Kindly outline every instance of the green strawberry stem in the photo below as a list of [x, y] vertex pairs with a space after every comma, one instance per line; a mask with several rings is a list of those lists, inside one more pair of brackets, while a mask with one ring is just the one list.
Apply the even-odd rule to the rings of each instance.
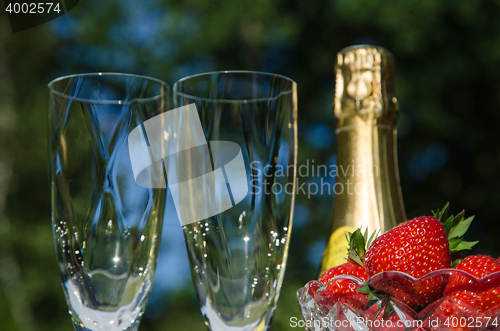
[[433, 212], [433, 216], [442, 223], [448, 237], [449, 243], [450, 253], [455, 254], [460, 253], [466, 250], [470, 250], [479, 241], [468, 242], [463, 240], [465, 234], [469, 228], [474, 216], [464, 219], [465, 214], [464, 210], [455, 216], [451, 216], [447, 217], [447, 211], [449, 206], [448, 202], [440, 211], [439, 209], [435, 212]]
[[366, 248], [370, 246], [371, 243], [376, 236], [376, 232], [373, 232], [368, 238], [368, 229], [365, 229], [364, 235], [359, 228], [355, 232], [347, 234], [347, 239], [349, 243], [348, 256], [349, 259], [352, 260], [364, 268], [364, 257], [366, 252]]

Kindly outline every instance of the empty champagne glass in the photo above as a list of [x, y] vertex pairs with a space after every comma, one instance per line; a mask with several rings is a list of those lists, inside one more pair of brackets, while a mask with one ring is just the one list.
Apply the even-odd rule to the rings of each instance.
[[[145, 121], [163, 113], [166, 109], [168, 88], [164, 82], [152, 78], [134, 75], [110, 73], [98, 73], [61, 77], [49, 83], [50, 96], [48, 150], [51, 189], [53, 233], [60, 275], [73, 324], [77, 331], [110, 331], [137, 330], [153, 280], [165, 202], [166, 190], [147, 184], [144, 178], [141, 187], [137, 182], [133, 167], [143, 162], [129, 151], [129, 136], [133, 130], [137, 133]], [[156, 174], [151, 170], [149, 174], [153, 181]]]
[[[173, 90], [175, 104], [181, 114], [190, 114], [191, 128], [197, 128], [188, 131], [192, 138], [188, 157], [180, 157], [168, 163], [170, 188], [183, 229], [191, 265], [192, 276], [207, 328], [218, 331], [265, 330], [269, 327], [278, 299], [284, 275], [292, 225], [295, 185], [295, 170], [297, 150], [297, 84], [287, 77], [265, 73], [242, 71], [228, 71], [202, 74], [184, 78], [175, 83]], [[179, 174], [179, 169], [187, 173]], [[183, 159], [181, 168], [179, 159]]]

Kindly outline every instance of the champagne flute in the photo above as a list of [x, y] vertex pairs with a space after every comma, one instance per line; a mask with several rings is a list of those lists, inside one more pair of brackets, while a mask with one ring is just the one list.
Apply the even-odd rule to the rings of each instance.
[[137, 161], [129, 150], [129, 134], [136, 128], [141, 128], [144, 122], [165, 112], [167, 100], [168, 86], [160, 80], [142, 76], [113, 73], [97, 73], [61, 77], [49, 83], [50, 95], [48, 148], [51, 189], [53, 233], [58, 264], [64, 292], [75, 331], [110, 331], [137, 330], [144, 310], [153, 279], [159, 245], [166, 191], [153, 185], [138, 185], [133, 167]]
[[[172, 176], [175, 183], [181, 182], [180, 177], [194, 179], [184, 182], [185, 190], [175, 188], [171, 190], [182, 225], [191, 266], [191, 271], [202, 313], [208, 328], [215, 331], [265, 330], [269, 327], [278, 299], [284, 275], [291, 232], [295, 187], [297, 143], [297, 83], [286, 77], [273, 74], [245, 71], [226, 71], [207, 73], [183, 78], [174, 84], [174, 102], [179, 109], [189, 109], [198, 115], [200, 128], [194, 136], [204, 136], [195, 157], [191, 154], [191, 159], [197, 168], [196, 172], [170, 163], [169, 168], [177, 169], [177, 176]], [[191, 174], [179, 176], [179, 167]]]

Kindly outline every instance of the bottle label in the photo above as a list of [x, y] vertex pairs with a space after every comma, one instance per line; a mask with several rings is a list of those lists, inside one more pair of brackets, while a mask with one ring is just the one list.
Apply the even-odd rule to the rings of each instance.
[[321, 266], [321, 273], [322, 273], [329, 269], [344, 263], [348, 260], [347, 259], [349, 244], [346, 238], [348, 232], [353, 233], [357, 228], [350, 226], [341, 226], [332, 233], [328, 242], [327, 246], [327, 250], [325, 252]]

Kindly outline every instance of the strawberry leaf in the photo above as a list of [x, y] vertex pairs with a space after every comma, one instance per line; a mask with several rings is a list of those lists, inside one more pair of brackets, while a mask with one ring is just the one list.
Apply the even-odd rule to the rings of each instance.
[[454, 217], [453, 226], [454, 227], [460, 223], [464, 218], [465, 214], [465, 210], [462, 210], [461, 212]]
[[435, 212], [433, 212], [433, 216], [437, 219], [442, 223], [448, 237], [449, 243], [450, 253], [456, 253], [465, 250], [471, 249], [478, 242], [468, 242], [462, 240], [469, 227], [474, 218], [474, 215], [464, 220], [465, 211], [463, 210], [458, 214], [454, 216], [446, 217], [447, 212], [449, 205], [449, 201], [442, 209]]
[[348, 258], [363, 267], [364, 267], [364, 259], [366, 251], [367, 243], [371, 243], [372, 240], [376, 233], [376, 232], [372, 233], [371, 237], [367, 240], [368, 234], [368, 229], [366, 229], [363, 235], [361, 229], [357, 229], [352, 233], [348, 233], [347, 239], [349, 244], [348, 253]]
[[384, 313], [383, 318], [386, 319], [392, 314], [394, 313], [394, 309], [393, 305], [394, 303], [390, 300], [387, 304]]
[[361, 258], [363, 258], [365, 253], [365, 239], [361, 233], [361, 232], [358, 228], [351, 237], [351, 241], [352, 239], [354, 242], [352, 248], [354, 248], [357, 252]]
[[449, 240], [449, 247], [450, 251], [456, 251], [456, 249], [460, 244], [462, 240], [461, 238], [454, 238]]
[[348, 257], [359, 265], [363, 267], [364, 267], [363, 263], [360, 258], [358, 254], [353, 250], [350, 250], [348, 254]]
[[457, 264], [458, 265], [463, 259], [455, 259], [457, 260], [453, 261], [452, 266], [452, 268], [455, 268]]
[[433, 217], [434, 217], [438, 220], [442, 222], [443, 218], [444, 215], [446, 219], [446, 212], [449, 206], [449, 202], [447, 202], [447, 203], [440, 211], [439, 209], [435, 212], [433, 212]]
[[377, 236], [378, 232], [379, 231], [374, 231], [371, 235], [369, 239], [367, 241], [366, 247], [370, 247], [371, 244], [375, 237]]
[[456, 246], [455, 251], [469, 250], [480, 241], [469, 242], [463, 241], [462, 241]]
[[448, 238], [458, 238], [463, 236], [467, 231], [471, 223], [474, 218], [474, 216], [472, 216], [460, 222], [452, 228], [448, 236]]
[[344, 235], [345, 233], [345, 237], [348, 243], [350, 244], [351, 240], [352, 233], [350, 232], [345, 232]]
[[369, 285], [366, 284], [362, 286], [357, 288], [356, 291], [363, 294], [367, 294], [371, 292], [371, 290], [369, 286]]
[[375, 295], [371, 290], [368, 294], [367, 299], [367, 308], [369, 308], [373, 305], [377, 303], [380, 299], [380, 296]]
[[446, 234], [449, 234], [453, 226], [453, 217], [449, 217], [445, 222], [444, 224], [443, 222], [443, 226], [445, 230]]
[[366, 240], [362, 233], [360, 229], [358, 229], [349, 235], [349, 242], [348, 257], [355, 262], [361, 266], [364, 267], [363, 263], [366, 250]]

